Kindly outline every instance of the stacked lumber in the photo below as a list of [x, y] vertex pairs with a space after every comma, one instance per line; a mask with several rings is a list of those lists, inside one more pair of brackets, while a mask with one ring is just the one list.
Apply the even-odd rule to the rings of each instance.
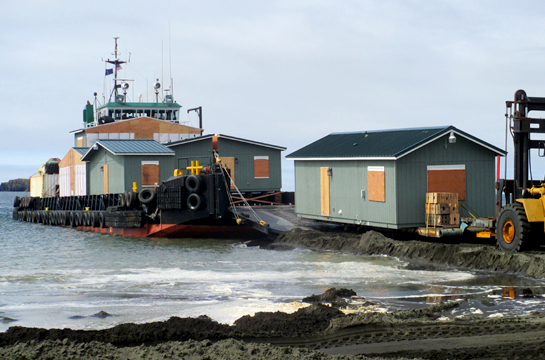
[[458, 193], [435, 192], [426, 194], [426, 226], [439, 227], [451, 227], [460, 225], [460, 220], [458, 198]]

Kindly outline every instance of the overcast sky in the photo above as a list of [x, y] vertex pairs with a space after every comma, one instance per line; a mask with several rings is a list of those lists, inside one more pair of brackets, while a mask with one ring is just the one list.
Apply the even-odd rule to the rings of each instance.
[[[407, 0], [313, 1], [297, 0], [275, 1], [33, 1], [19, 0], [0, 4], [1, 71], [0, 104], [1, 113], [0, 150], [0, 181], [31, 176], [48, 158], [64, 156], [73, 144], [72, 130], [81, 128], [83, 107], [97, 92], [101, 101], [104, 90], [104, 59], [113, 58], [114, 37], [119, 37], [120, 58], [131, 59], [120, 75], [135, 80], [129, 94], [135, 101], [140, 93], [144, 100], [153, 98], [152, 84], [158, 77], [168, 87], [169, 77], [173, 79], [175, 100], [183, 106], [184, 120], [198, 127], [197, 115], [184, 113], [188, 108], [203, 106], [203, 133], [220, 133], [287, 147], [284, 156], [330, 133], [369, 130], [446, 125], [453, 125], [498, 147], [505, 148], [505, 100], [511, 100], [516, 89], [524, 89], [529, 96], [545, 96], [545, 5], [540, 1], [516, 1]], [[293, 190], [293, 161], [284, 160], [284, 190]], [[544, 167], [534, 166], [534, 177], [543, 178]]]

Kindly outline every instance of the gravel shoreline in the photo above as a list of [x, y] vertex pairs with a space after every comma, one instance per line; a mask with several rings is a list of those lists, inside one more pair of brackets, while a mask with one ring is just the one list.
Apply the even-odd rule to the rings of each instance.
[[[40, 329], [13, 326], [0, 335], [0, 358], [13, 359], [281, 359], [414, 359], [482, 359], [513, 358], [528, 359], [545, 358], [545, 316], [537, 312], [525, 316], [496, 319], [473, 317], [444, 321], [443, 315], [458, 303], [437, 304], [427, 308], [389, 313], [372, 313], [345, 315], [339, 310], [321, 303], [344, 304], [343, 298], [352, 295], [347, 289], [341, 289], [341, 299], [330, 294], [314, 295], [304, 300], [316, 302], [291, 314], [277, 313], [258, 313], [254, 316], [244, 316], [231, 325], [220, 324], [205, 316], [194, 318], [172, 318], [166, 321], [143, 324], [122, 324], [109, 329], [91, 331], [64, 329]], [[487, 245], [437, 243], [422, 241], [402, 241], [390, 239], [378, 232], [371, 231], [361, 234], [294, 229], [279, 236], [269, 247], [297, 247], [325, 251], [335, 251], [366, 255], [387, 255], [406, 260], [457, 268], [511, 273], [541, 279], [545, 278], [545, 256], [540, 253], [506, 253]]]

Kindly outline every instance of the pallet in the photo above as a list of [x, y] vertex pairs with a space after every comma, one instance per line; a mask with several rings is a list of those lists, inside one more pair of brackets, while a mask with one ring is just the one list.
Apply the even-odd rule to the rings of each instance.
[[434, 192], [432, 193], [427, 193], [425, 206], [426, 226], [430, 227], [456, 227], [460, 225], [460, 220], [458, 198], [458, 193]]

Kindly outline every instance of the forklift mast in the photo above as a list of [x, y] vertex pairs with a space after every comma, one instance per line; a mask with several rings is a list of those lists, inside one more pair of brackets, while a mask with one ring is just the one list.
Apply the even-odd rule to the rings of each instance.
[[527, 97], [525, 90], [516, 90], [514, 97], [514, 101], [506, 101], [506, 115], [512, 111], [512, 126], [514, 141], [514, 199], [519, 199], [523, 197], [524, 190], [532, 186], [529, 181], [529, 161], [530, 157], [529, 153], [531, 149], [539, 149], [539, 156], [545, 156], [545, 140], [534, 140], [530, 139], [530, 133], [545, 133], [545, 119], [528, 117], [529, 111], [545, 111], [545, 98], [541, 97]]

